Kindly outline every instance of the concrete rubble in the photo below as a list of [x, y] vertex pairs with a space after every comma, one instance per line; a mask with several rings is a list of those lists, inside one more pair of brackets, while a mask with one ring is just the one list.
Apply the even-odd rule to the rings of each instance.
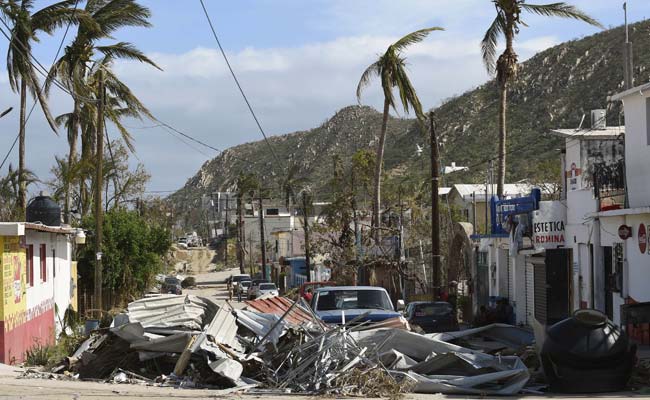
[[328, 326], [317, 318], [306, 303], [282, 298], [248, 302], [248, 308], [236, 311], [227, 303], [220, 307], [210, 299], [196, 296], [159, 295], [147, 297], [129, 304], [124, 313], [115, 317], [112, 326], [95, 331], [56, 371], [72, 377], [120, 383], [200, 388], [217, 388], [231, 391], [245, 391], [341, 395], [389, 396], [410, 391], [425, 393], [511, 395], [521, 392], [529, 378], [528, 370], [518, 356], [492, 355], [482, 349], [462, 347], [454, 343], [464, 338], [474, 338], [482, 332], [502, 340], [500, 346], [523, 344], [527, 339], [505, 326], [427, 336], [380, 324], [376, 325], [364, 321], [364, 315], [338, 326]]

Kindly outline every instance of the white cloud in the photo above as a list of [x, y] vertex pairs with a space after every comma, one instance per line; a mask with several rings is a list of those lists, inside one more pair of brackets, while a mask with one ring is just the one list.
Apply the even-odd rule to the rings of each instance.
[[[376, 35], [363, 35], [340, 37], [330, 41], [316, 42], [294, 47], [261, 48], [249, 47], [237, 52], [228, 52], [231, 63], [263, 126], [268, 134], [279, 134], [316, 127], [341, 107], [356, 103], [355, 89], [362, 71], [393, 41], [398, 38], [397, 34], [392, 36]], [[242, 143], [257, 140], [261, 137], [217, 49], [198, 47], [183, 53], [153, 53], [148, 55], [163, 68], [162, 72], [134, 62], [121, 62], [115, 65], [116, 72], [158, 117], [199, 139], [221, 149]], [[412, 47], [406, 54], [409, 64], [409, 73], [425, 108], [437, 106], [441, 100], [463, 92], [485, 81], [488, 77], [480, 59], [479, 38], [454, 35], [448, 32], [433, 32], [426, 40]], [[138, 158], [153, 175], [150, 188], [154, 190], [168, 190], [180, 187], [200, 166], [207, 158], [161, 129], [133, 130]], [[28, 141], [30, 145], [29, 162], [40, 177], [46, 179], [55, 153], [61, 155], [66, 151], [65, 135], [55, 138], [48, 130], [39, 112], [31, 120]], [[546, 36], [516, 43], [522, 59], [555, 43], [556, 37]], [[379, 86], [375, 84], [369, 87], [362, 100], [366, 104], [379, 108], [382, 102]], [[69, 102], [63, 94], [55, 94], [51, 101], [55, 113], [68, 112]], [[211, 155], [217, 155], [212, 150], [201, 149]], [[0, 88], [5, 89], [7, 84], [0, 82]], [[135, 121], [128, 126], [138, 126]]]

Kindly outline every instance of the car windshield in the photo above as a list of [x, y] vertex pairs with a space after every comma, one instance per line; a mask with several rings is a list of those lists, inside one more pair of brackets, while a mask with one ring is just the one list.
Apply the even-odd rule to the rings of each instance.
[[452, 306], [447, 303], [440, 303], [434, 304], [431, 303], [427, 304], [419, 304], [415, 305], [414, 310], [414, 316], [418, 317], [423, 316], [437, 316], [446, 315], [452, 312]]
[[166, 285], [167, 284], [175, 285], [180, 283], [180, 281], [176, 278], [166, 278], [165, 281]]
[[238, 276], [234, 276], [232, 279], [233, 282], [237, 282], [245, 280], [250, 280], [250, 278], [249, 276], [239, 275]]
[[275, 285], [276, 284], [262, 283], [259, 286], [260, 290], [277, 290], [277, 289]]
[[381, 290], [332, 290], [330, 291], [319, 291], [317, 301], [316, 310], [322, 311], [335, 310], [358, 309], [373, 309], [392, 310], [392, 306], [390, 300], [385, 292]]

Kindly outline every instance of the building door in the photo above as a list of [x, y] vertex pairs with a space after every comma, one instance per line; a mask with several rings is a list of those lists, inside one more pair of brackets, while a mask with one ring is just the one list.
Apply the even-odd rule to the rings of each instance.
[[546, 289], [547, 311], [547, 324], [553, 324], [568, 317], [570, 309], [570, 295], [569, 290], [571, 281], [570, 276], [571, 270], [570, 266], [571, 256], [571, 249], [548, 249], [546, 252], [545, 265], [546, 263]]
[[489, 273], [488, 252], [477, 252], [477, 274], [476, 283], [477, 287], [476, 294], [477, 306], [479, 307], [483, 305], [487, 306], [489, 298]]
[[607, 246], [603, 248], [605, 286], [604, 290], [605, 292], [605, 312], [609, 319], [613, 321], [613, 288], [612, 281], [611, 277], [613, 276], [613, 252], [611, 246]]

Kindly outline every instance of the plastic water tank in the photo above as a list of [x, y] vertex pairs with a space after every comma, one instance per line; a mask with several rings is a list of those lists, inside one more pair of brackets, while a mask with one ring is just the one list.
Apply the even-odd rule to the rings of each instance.
[[559, 322], [550, 327], [540, 355], [542, 364], [551, 392], [570, 393], [590, 393], [619, 391], [624, 389], [631, 375], [636, 359], [636, 346], [630, 344], [628, 337], [600, 311], [584, 309], [575, 311], [572, 317]]
[[61, 207], [51, 198], [42, 192], [39, 196], [34, 197], [27, 206], [26, 211], [26, 222], [39, 222], [48, 226], [61, 226]]

